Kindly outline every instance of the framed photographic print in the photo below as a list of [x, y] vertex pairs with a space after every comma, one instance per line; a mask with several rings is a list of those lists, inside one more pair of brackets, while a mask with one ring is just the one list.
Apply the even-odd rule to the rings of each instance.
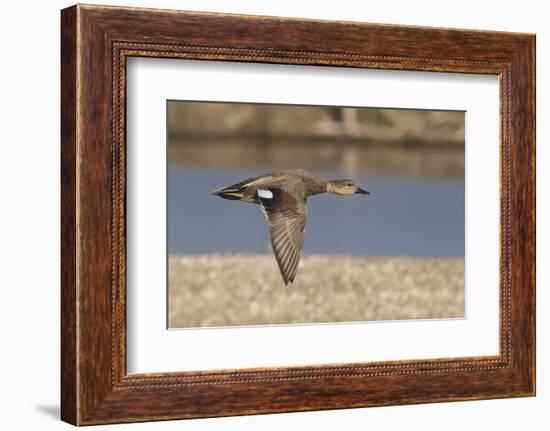
[[62, 347], [62, 420], [81, 425], [527, 396], [535, 395], [535, 234], [534, 35], [522, 34], [80, 5], [62, 10]]

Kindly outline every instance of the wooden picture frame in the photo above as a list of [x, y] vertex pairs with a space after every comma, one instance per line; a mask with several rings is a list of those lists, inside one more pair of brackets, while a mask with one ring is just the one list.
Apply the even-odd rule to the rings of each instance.
[[[535, 392], [535, 35], [414, 27], [110, 7], [77, 5], [63, 10], [61, 16], [62, 229], [61, 419], [79, 425], [376, 406], [524, 396], [534, 396]], [[142, 374], [126, 373], [125, 148], [126, 59], [133, 56], [309, 65], [325, 65], [360, 68], [493, 74], [500, 77], [501, 186], [500, 207], [500, 354], [495, 356], [236, 370]]]

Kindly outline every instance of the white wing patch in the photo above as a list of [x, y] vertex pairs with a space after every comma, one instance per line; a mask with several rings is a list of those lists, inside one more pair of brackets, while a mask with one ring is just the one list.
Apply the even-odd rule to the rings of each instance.
[[271, 199], [273, 198], [273, 194], [270, 190], [262, 189], [258, 189], [257, 192], [258, 196], [263, 199]]

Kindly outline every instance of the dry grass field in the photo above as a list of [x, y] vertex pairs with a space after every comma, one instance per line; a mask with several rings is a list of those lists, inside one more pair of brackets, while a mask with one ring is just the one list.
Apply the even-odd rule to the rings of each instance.
[[464, 272], [464, 259], [360, 257], [315, 255], [304, 256], [294, 285], [284, 286], [274, 259], [272, 255], [213, 254], [192, 256], [169, 256], [169, 326], [173, 328], [335, 322], [412, 319], [451, 318], [463, 317], [465, 308]]

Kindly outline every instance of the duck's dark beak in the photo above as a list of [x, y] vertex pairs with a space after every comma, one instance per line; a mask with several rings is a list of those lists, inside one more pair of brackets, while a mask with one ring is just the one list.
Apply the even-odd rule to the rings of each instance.
[[367, 195], [371, 194], [369, 192], [358, 187], [357, 186], [357, 190], [354, 192], [357, 194], [363, 194]]

